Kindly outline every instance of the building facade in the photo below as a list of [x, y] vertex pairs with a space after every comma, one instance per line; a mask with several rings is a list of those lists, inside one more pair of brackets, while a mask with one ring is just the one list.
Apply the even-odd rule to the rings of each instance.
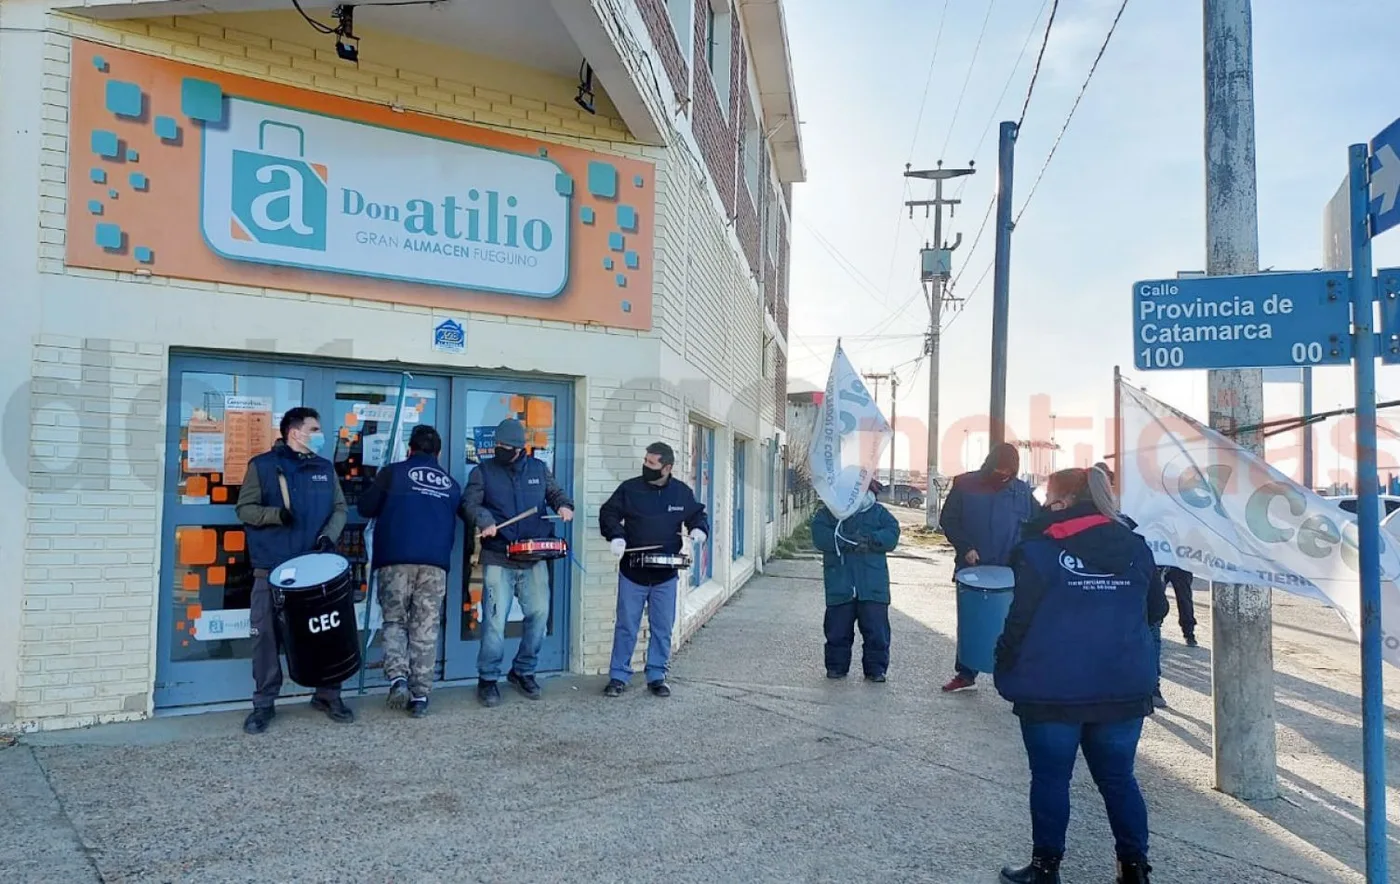
[[[433, 5], [344, 7], [277, 0], [6, 0], [0, 7], [0, 349], [5, 403], [0, 518], [0, 731], [63, 728], [246, 700], [250, 692], [246, 539], [232, 509], [249, 456], [269, 447], [282, 412], [303, 403], [319, 410], [352, 515], [339, 549], [354, 565], [366, 625], [364, 523], [353, 513], [355, 496], [384, 461], [391, 423], [433, 423], [445, 438], [444, 464], [462, 481], [499, 420], [516, 416], [577, 506], [578, 520], [561, 529], [574, 557], [553, 563], [551, 619], [541, 669], [589, 674], [606, 671], [613, 627], [615, 565], [598, 533], [597, 508], [620, 480], [637, 473], [645, 444], [664, 440], [678, 452], [676, 471], [709, 507], [713, 529], [683, 576], [676, 637], [686, 638], [759, 569], [782, 528], [790, 189], [805, 178], [782, 4], [742, 0], [456, 0]], [[475, 678], [479, 582], [461, 549], [450, 579], [438, 673], [445, 682]], [[375, 637], [367, 680], [380, 682]]]

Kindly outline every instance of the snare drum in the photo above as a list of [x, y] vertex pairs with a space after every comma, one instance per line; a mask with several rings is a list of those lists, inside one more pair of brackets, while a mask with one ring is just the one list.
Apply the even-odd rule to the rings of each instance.
[[568, 555], [568, 546], [566, 540], [555, 538], [518, 541], [507, 545], [507, 554], [510, 559], [521, 561], [535, 562], [561, 558]]
[[684, 570], [691, 566], [690, 556], [684, 553], [668, 553], [659, 551], [631, 552], [628, 563], [631, 568], [646, 569]]

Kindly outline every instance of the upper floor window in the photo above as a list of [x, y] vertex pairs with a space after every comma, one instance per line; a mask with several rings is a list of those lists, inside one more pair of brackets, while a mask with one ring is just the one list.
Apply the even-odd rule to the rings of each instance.
[[746, 117], [742, 146], [742, 157], [744, 178], [751, 201], [755, 207], [759, 206], [762, 169], [763, 139], [759, 124], [752, 111]]
[[684, 47], [692, 45], [694, 32], [692, 15], [693, 11], [692, 0], [666, 0], [666, 5], [672, 27], [679, 46]]
[[727, 0], [699, 0], [705, 4], [704, 52], [706, 65], [709, 69], [721, 110], [727, 117], [729, 110], [731, 82], [731, 18]]

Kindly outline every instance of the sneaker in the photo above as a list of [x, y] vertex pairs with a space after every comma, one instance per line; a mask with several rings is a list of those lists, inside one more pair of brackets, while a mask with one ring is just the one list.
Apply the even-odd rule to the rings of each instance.
[[958, 674], [943, 686], [941, 690], [945, 693], [950, 693], [968, 691], [977, 689], [975, 679], [968, 678], [960, 674]]
[[507, 675], [508, 682], [514, 686], [526, 697], [533, 700], [541, 699], [542, 691], [534, 675], [521, 675], [512, 670]]
[[409, 697], [406, 678], [399, 677], [392, 680], [387, 699], [388, 708], [398, 710], [404, 709], [408, 703]]
[[416, 718], [422, 718], [427, 716], [428, 712], [429, 700], [425, 697], [415, 697], [408, 703], [408, 710], [411, 717]]
[[244, 733], [252, 735], [260, 734], [266, 731], [276, 713], [274, 707], [269, 706], [265, 707], [255, 707], [245, 720], [243, 727]]
[[847, 678], [847, 673], [829, 669], [826, 674], [826, 678], [836, 680]]
[[885, 683], [887, 679], [885, 673], [879, 673], [875, 674], [867, 674], [865, 677], [867, 681], [881, 684]]
[[314, 696], [310, 703], [311, 709], [325, 713], [333, 721], [337, 723], [348, 723], [353, 722], [355, 717], [353, 711], [338, 697], [328, 700]]
[[1158, 709], [1167, 708], [1168, 706], [1167, 702], [1159, 690], [1154, 692], [1152, 699], [1153, 707]]
[[501, 701], [501, 696], [496, 681], [479, 681], [477, 688], [477, 697], [479, 702], [484, 706], [488, 708], [493, 708], [499, 705]]
[[666, 682], [663, 680], [648, 683], [648, 690], [655, 696], [663, 698], [671, 696], [671, 690]]
[[603, 693], [605, 697], [615, 698], [620, 696], [626, 688], [625, 682], [617, 679], [611, 679], [604, 689]]
[[1117, 865], [1117, 884], [1150, 884], [1149, 877], [1152, 867], [1142, 860], [1128, 861], [1119, 859]]

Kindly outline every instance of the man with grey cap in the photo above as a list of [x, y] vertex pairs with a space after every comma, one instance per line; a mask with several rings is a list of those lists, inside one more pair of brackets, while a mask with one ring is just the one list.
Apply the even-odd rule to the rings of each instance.
[[[504, 631], [512, 601], [519, 601], [524, 619], [521, 644], [506, 678], [529, 699], [539, 699], [542, 693], [534, 674], [547, 628], [550, 604], [550, 577], [548, 560], [526, 561], [509, 558], [507, 547], [513, 542], [554, 537], [552, 526], [545, 518], [547, 506], [555, 510], [565, 523], [573, 519], [573, 504], [544, 463], [526, 452], [525, 428], [519, 420], [506, 419], [496, 427], [494, 457], [484, 458], [470, 474], [463, 496], [463, 506], [481, 531], [480, 561], [483, 567], [482, 634], [478, 663], [478, 700], [491, 708], [500, 703], [499, 682], [505, 649]], [[502, 527], [497, 526], [533, 509], [532, 514]]]

